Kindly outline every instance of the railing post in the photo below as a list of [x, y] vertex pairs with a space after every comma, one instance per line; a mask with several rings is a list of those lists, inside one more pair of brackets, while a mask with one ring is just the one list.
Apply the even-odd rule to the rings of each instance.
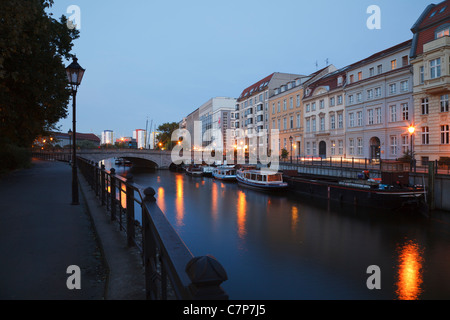
[[[156, 250], [156, 246], [153, 235], [151, 229], [150, 221], [149, 217], [149, 213], [145, 210], [146, 206], [144, 204], [142, 207], [142, 218], [143, 240], [143, 258], [145, 279], [146, 295], [147, 300], [154, 299], [158, 299], [157, 294], [161, 291], [155, 278], [154, 275], [157, 274], [156, 257], [157, 255]], [[149, 187], [144, 190], [144, 194], [145, 196], [144, 201], [155, 202], [156, 198], [154, 197], [156, 193], [153, 188]]]
[[192, 296], [193, 300], [228, 300], [228, 296], [225, 291], [221, 288], [220, 284], [228, 279], [226, 272], [223, 267], [214, 257], [207, 255], [208, 256], [197, 257], [193, 258], [186, 266], [186, 271], [192, 283], [189, 286], [189, 290]]
[[134, 245], [135, 229], [135, 225], [134, 202], [134, 190], [130, 184], [133, 180], [133, 178], [129, 173], [126, 178], [127, 178], [126, 191], [126, 201], [127, 209], [126, 207], [127, 219], [127, 242], [129, 247], [135, 246]]
[[110, 171], [110, 191], [111, 195], [110, 200], [111, 200], [110, 204], [111, 210], [111, 221], [117, 220], [116, 219], [116, 185], [115, 170], [113, 167]]
[[102, 205], [105, 205], [106, 201], [106, 196], [105, 192], [106, 187], [105, 176], [105, 166], [103, 165], [101, 165], [101, 172], [100, 177], [101, 175], [101, 201]]

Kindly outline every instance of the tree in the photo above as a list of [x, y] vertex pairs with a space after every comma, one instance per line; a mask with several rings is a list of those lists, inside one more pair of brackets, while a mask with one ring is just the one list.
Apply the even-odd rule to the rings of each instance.
[[281, 155], [282, 159], [287, 159], [287, 158], [289, 154], [289, 153], [284, 147], [281, 151]]
[[12, 145], [29, 148], [37, 136], [41, 135], [45, 136], [47, 132], [54, 130], [59, 120], [67, 116], [67, 108], [70, 97], [70, 91], [67, 85], [64, 61], [72, 58], [71, 50], [73, 46], [73, 40], [79, 37], [79, 32], [75, 29], [69, 29], [66, 24], [68, 19], [63, 15], [58, 22], [44, 11], [52, 6], [54, 0], [9, 0], [0, 2], [0, 148], [6, 145]]
[[157, 131], [161, 133], [157, 136], [158, 143], [158, 147], [159, 147], [159, 143], [162, 143], [162, 148], [170, 150], [172, 150], [172, 149], [174, 145], [171, 140], [172, 138], [172, 134], [175, 130], [179, 129], [179, 124], [175, 122], [170, 122], [172, 123], [165, 123], [161, 125], [157, 128]]

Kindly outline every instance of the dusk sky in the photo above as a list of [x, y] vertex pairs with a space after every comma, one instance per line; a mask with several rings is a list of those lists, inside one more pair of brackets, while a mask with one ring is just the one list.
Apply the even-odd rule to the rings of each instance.
[[[100, 134], [104, 130], [109, 129], [115, 131], [115, 137], [131, 136], [134, 129], [145, 129], [147, 119], [157, 125], [167, 122], [177, 122], [213, 97], [238, 97], [242, 90], [274, 72], [309, 74], [320, 68], [326, 67], [326, 61], [340, 68], [367, 57], [375, 53], [412, 38], [411, 27], [426, 7], [431, 0], [369, 0], [335, 1], [329, 0], [302, 1], [298, 0], [270, 1], [265, 0], [189, 1], [158, 1], [140, 0], [122, 1], [56, 0], [51, 11], [57, 19], [63, 14], [71, 16], [66, 9], [71, 5], [79, 6], [81, 14], [81, 33], [72, 52], [78, 56], [80, 65], [87, 70], [77, 96], [77, 128], [79, 132]], [[381, 30], [369, 30], [365, 22], [371, 15], [366, 12], [369, 5], [378, 5], [381, 10]], [[60, 123], [62, 132], [67, 132], [71, 126], [72, 112]]]

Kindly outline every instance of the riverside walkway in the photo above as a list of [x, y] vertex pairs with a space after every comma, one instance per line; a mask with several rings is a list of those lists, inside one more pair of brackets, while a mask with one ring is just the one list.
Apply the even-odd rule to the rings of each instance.
[[[80, 206], [71, 206], [71, 167], [63, 162], [33, 160], [33, 166], [29, 169], [20, 170], [0, 177], [0, 300], [100, 300], [105, 299], [114, 300], [145, 299], [144, 279], [138, 257], [127, 246], [121, 235], [108, 220], [104, 211], [84, 180], [80, 176]], [[67, 273], [67, 267], [77, 265], [81, 271], [81, 289], [68, 289], [66, 282], [73, 273]]]

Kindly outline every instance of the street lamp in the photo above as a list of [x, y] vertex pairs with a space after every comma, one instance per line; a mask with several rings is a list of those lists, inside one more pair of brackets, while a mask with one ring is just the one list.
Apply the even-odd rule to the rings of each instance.
[[291, 136], [289, 137], [290, 145], [290, 161], [292, 164], [292, 151], [293, 137]]
[[415, 132], [415, 127], [412, 125], [411, 124], [408, 128], [408, 132], [410, 133], [410, 145], [411, 159], [415, 158], [414, 157], [413, 152], [413, 136]]
[[85, 71], [78, 63], [78, 60], [75, 56], [72, 63], [66, 68], [66, 71], [68, 82], [71, 88], [73, 105], [73, 138], [72, 173], [72, 205], [79, 205], [78, 183], [77, 172], [76, 146], [76, 95], [78, 88], [83, 78]]

